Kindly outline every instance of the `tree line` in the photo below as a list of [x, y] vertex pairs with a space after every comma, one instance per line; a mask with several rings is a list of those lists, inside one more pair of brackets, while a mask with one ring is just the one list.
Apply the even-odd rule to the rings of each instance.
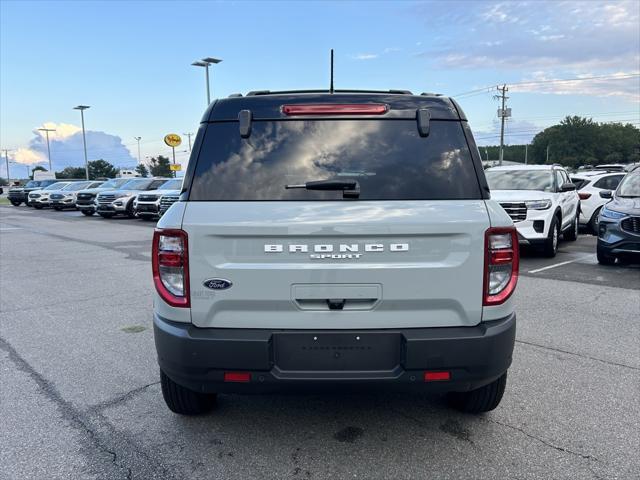
[[[135, 171], [142, 177], [152, 176], [155, 177], [171, 177], [170, 162], [168, 158], [160, 155], [151, 159], [148, 166], [141, 163], [136, 166]], [[103, 178], [115, 178], [118, 173], [119, 169], [109, 162], [101, 159], [88, 162], [89, 179], [93, 180]], [[55, 172], [56, 178], [73, 179], [82, 179], [86, 178], [86, 171], [84, 167], [65, 167], [63, 170]], [[37, 166], [31, 172], [39, 170], [46, 171], [43, 167]]]
[[[585, 118], [577, 116], [568, 116], [558, 124], [549, 127], [535, 135], [527, 150], [528, 163], [537, 164], [559, 164], [569, 167], [576, 167], [584, 165], [595, 165], [605, 163], [633, 163], [640, 162], [640, 129], [631, 124], [615, 123], [598, 123], [589, 118]], [[503, 160], [523, 163], [525, 158], [525, 145], [512, 145], [504, 147]], [[479, 147], [482, 158], [486, 160], [487, 152], [490, 160], [499, 159], [499, 146]]]

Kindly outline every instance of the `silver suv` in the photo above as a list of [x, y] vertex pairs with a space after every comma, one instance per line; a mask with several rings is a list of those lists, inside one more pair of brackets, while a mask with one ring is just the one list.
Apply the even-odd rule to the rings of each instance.
[[490, 196], [478, 151], [464, 113], [452, 99], [433, 95], [413, 95], [406, 91], [274, 92], [259, 91], [214, 102], [202, 118], [180, 196], [160, 220], [153, 239], [154, 329], [164, 400], [172, 411], [182, 414], [202, 413], [213, 407], [217, 393], [269, 392], [283, 390], [373, 388], [448, 392], [452, 406], [474, 414], [494, 409], [502, 399], [513, 351], [516, 320], [512, 295], [518, 278], [518, 239], [511, 219]]

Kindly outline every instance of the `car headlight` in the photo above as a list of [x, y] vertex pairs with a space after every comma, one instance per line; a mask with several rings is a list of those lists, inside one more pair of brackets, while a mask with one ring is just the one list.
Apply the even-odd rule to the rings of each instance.
[[610, 209], [605, 206], [601, 209], [601, 215], [606, 218], [615, 219], [619, 219], [623, 218], [627, 216], [627, 214], [613, 210]]
[[549, 199], [541, 199], [543, 200], [538, 200], [526, 201], [525, 203], [527, 207], [527, 209], [534, 210], [545, 210], [550, 208], [553, 202]]

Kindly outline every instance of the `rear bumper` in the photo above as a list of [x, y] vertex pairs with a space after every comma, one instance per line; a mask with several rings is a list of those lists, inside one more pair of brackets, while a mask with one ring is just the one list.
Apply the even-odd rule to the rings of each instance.
[[[516, 318], [515, 313], [506, 318], [469, 327], [426, 328], [422, 329], [328, 331], [196, 328], [192, 325], [167, 321], [154, 313], [154, 335], [160, 368], [174, 381], [192, 390], [213, 393], [250, 393], [288, 390], [361, 388], [446, 391], [468, 391], [489, 383], [502, 375], [510, 367], [515, 338]], [[250, 372], [251, 381], [242, 383], [224, 382], [224, 373], [229, 371]], [[450, 372], [451, 378], [447, 381], [423, 382], [425, 370]]]

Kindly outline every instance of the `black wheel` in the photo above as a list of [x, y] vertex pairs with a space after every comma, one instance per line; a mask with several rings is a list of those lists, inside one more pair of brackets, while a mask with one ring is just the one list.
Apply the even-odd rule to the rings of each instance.
[[86, 216], [93, 216], [94, 212], [93, 210], [81, 210], [82, 214], [84, 214]]
[[107, 213], [99, 212], [99, 215], [104, 218], [112, 218], [114, 215], [114, 213]]
[[468, 413], [474, 413], [474, 414], [491, 411], [498, 406], [503, 396], [505, 390], [507, 378], [506, 371], [503, 375], [493, 382], [478, 389], [467, 392], [453, 392], [449, 393], [447, 398], [449, 405], [458, 410]]
[[21, 202], [17, 201], [11, 201], [11, 204], [16, 207], [20, 206]]
[[133, 202], [130, 202], [126, 209], [126, 214], [128, 217], [129, 218], [135, 218], [136, 215], [133, 208]]
[[601, 207], [594, 212], [588, 224], [589, 228], [593, 234], [598, 235], [599, 215], [601, 208]]
[[560, 225], [557, 217], [554, 216], [550, 226], [549, 233], [547, 238], [544, 242], [543, 247], [543, 254], [548, 257], [555, 257], [557, 252], [558, 247], [558, 243], [560, 232]]
[[602, 248], [598, 245], [597, 248], [597, 259], [599, 264], [606, 265], [614, 265], [616, 260], [616, 257], [608, 253]]
[[161, 379], [161, 385], [163, 397], [168, 408], [175, 413], [185, 415], [195, 415], [209, 412], [215, 406], [216, 400], [216, 394], [204, 394], [187, 389], [171, 380], [163, 371], [160, 371]]
[[43, 206], [34, 204], [33, 207], [33, 208], [38, 209], [38, 210], [43, 209]]
[[576, 241], [578, 237], [579, 231], [579, 214], [576, 214], [575, 218], [571, 226], [568, 230], [563, 233], [563, 236], [564, 240], [571, 241]]
[[55, 209], [53, 210], [60, 211], [63, 209], [61, 207], [52, 207]]

